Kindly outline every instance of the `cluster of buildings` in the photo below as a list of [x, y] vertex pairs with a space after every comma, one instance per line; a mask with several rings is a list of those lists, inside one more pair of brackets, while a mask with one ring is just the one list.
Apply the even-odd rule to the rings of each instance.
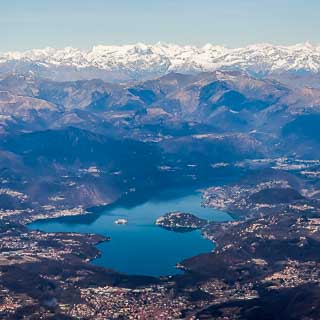
[[27, 224], [37, 220], [51, 219], [56, 218], [70, 216], [74, 216], [85, 215], [90, 213], [81, 206], [70, 208], [57, 208], [52, 205], [46, 205], [39, 210], [35, 210], [31, 208], [21, 209], [0, 209], [0, 219], [6, 219], [8, 218], [13, 221], [16, 221], [23, 224]]
[[138, 289], [130, 289], [110, 286], [85, 288], [81, 289], [81, 295], [82, 303], [71, 306], [61, 306], [67, 314], [77, 318], [84, 318], [101, 320], [106, 319], [130, 319], [134, 320], [145, 319], [155, 319], [164, 320], [181, 318], [181, 310], [190, 307], [190, 303], [184, 296], [175, 296], [173, 289], [168, 288], [160, 285], [154, 285]]
[[251, 196], [263, 190], [274, 188], [280, 188], [285, 189], [290, 187], [286, 180], [271, 180], [264, 182], [260, 183], [251, 185], [235, 185], [224, 187], [212, 187], [207, 189], [203, 194], [202, 205], [214, 208], [220, 210], [226, 210], [230, 212], [241, 212], [254, 211], [258, 211], [262, 209], [273, 208], [275, 205], [268, 203], [259, 203], [252, 201]]
[[30, 306], [34, 304], [35, 302], [32, 298], [24, 294], [19, 294], [12, 292], [8, 289], [1, 285], [0, 286], [0, 318], [3, 316], [12, 315], [22, 306]]
[[270, 283], [269, 289], [274, 289], [291, 288], [299, 286], [308, 283], [319, 283], [320, 277], [320, 265], [318, 262], [314, 261], [300, 262], [296, 260], [292, 260], [288, 259], [281, 270], [273, 273], [265, 278], [263, 282]]
[[178, 211], [174, 212], [170, 212], [164, 215], [165, 216], [160, 216], [155, 222], [155, 224], [161, 227], [172, 229], [188, 229], [192, 230], [197, 229], [203, 226], [207, 223], [207, 221], [203, 219], [201, 219], [192, 214]]

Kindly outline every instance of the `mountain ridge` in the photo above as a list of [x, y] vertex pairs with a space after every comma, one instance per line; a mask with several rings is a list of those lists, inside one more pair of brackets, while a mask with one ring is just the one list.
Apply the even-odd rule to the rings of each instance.
[[[320, 46], [307, 43], [285, 46], [266, 44], [255, 44], [240, 48], [229, 48], [219, 45], [207, 44], [201, 47], [189, 45], [182, 46], [174, 44], [158, 43], [153, 45], [141, 43], [126, 45], [98, 45], [89, 50], [84, 50], [68, 47], [61, 49], [49, 48], [28, 50], [23, 52], [15, 51], [0, 53], [0, 72], [25, 72], [29, 70], [49, 78], [63, 78], [67, 72], [68, 76], [80, 79], [89, 78], [101, 78], [115, 80], [145, 79], [166, 74], [172, 72], [190, 73], [221, 70], [230, 70], [245, 71], [252, 75], [259, 75], [280, 74], [286, 72], [315, 74], [320, 72]], [[78, 74], [72, 76], [72, 72]]]

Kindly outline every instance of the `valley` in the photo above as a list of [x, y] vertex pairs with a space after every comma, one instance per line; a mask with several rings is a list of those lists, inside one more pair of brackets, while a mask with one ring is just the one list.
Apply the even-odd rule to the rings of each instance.
[[[271, 319], [276, 317], [293, 319], [312, 318], [319, 307], [319, 195], [319, 155], [317, 125], [320, 92], [312, 76], [298, 87], [290, 81], [280, 82], [280, 76], [255, 76], [247, 71], [221, 71], [186, 73], [167, 73], [158, 78], [109, 82], [99, 79], [68, 81], [46, 78], [36, 73], [2, 73], [0, 81], [0, 240], [0, 314], [3, 319], [17, 319], [24, 317], [31, 319], [141, 319], [141, 308], [145, 309], [143, 319]], [[120, 219], [126, 219], [124, 224], [114, 223]], [[297, 299], [305, 294], [309, 300]], [[289, 307], [283, 310], [283, 300]]]
[[[111, 241], [97, 245], [101, 256], [93, 262], [94, 264], [132, 275], [167, 276], [179, 273], [175, 266], [182, 260], [203, 252], [211, 251], [213, 247], [211, 242], [202, 238], [200, 232], [193, 232], [189, 234], [180, 234], [163, 230], [155, 224], [155, 219], [168, 210], [188, 208], [202, 217], [216, 221], [226, 221], [230, 219], [229, 214], [212, 209], [204, 208], [200, 206], [201, 194], [192, 190], [181, 190], [176, 192], [169, 191], [153, 197], [139, 205], [132, 206], [125, 201], [121, 204], [106, 209], [99, 213], [88, 216], [70, 218], [39, 221], [28, 226], [32, 229], [47, 232], [92, 233], [111, 237]], [[118, 219], [126, 219], [127, 223], [123, 225], [118, 225], [114, 223]]]

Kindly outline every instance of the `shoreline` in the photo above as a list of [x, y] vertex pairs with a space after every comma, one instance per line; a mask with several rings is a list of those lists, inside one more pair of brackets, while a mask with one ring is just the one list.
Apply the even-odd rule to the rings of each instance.
[[[122, 197], [117, 200], [107, 205], [93, 207], [86, 209], [84, 214], [58, 217], [41, 219], [36, 220], [26, 225], [30, 230], [36, 230], [32, 228], [29, 226], [38, 222], [43, 223], [62, 220], [65, 221], [74, 221], [74, 219], [95, 216], [97, 217], [101, 214], [108, 209], [111, 209], [125, 203], [127, 199]], [[187, 191], [199, 194], [199, 207], [201, 207], [201, 195], [204, 189], [196, 188], [186, 188], [182, 189], [173, 189], [165, 190], [156, 194], [149, 199], [161, 199], [165, 195], [171, 194], [172, 199], [179, 196], [183, 197], [183, 193]], [[95, 265], [93, 261], [102, 257], [104, 252], [98, 248], [99, 244], [106, 242], [112, 241], [112, 237], [102, 235], [98, 233], [90, 233], [74, 232], [78, 234], [87, 235], [92, 234], [104, 237], [105, 239], [94, 244], [94, 246], [98, 251], [96, 256], [86, 260], [86, 262], [98, 267], [101, 267], [105, 269], [109, 269], [108, 266]], [[205, 240], [209, 241], [213, 246], [210, 250], [197, 253], [198, 254], [193, 254], [185, 258], [179, 259], [174, 267], [178, 271], [185, 273], [187, 270], [182, 270], [179, 266], [183, 260], [188, 259], [203, 253], [209, 253], [214, 251], [216, 247], [216, 243], [209, 238], [202, 232], [202, 227], [197, 231], [199, 231], [199, 236]], [[152, 277], [158, 279], [165, 277], [172, 277], [182, 275], [177, 273], [175, 274], [169, 274], [154, 276], [150, 276]], [[138, 275], [139, 276], [149, 276], [144, 274], [130, 274], [123, 272], [118, 271], [116, 268], [113, 268], [114, 271], [130, 276]], [[52, 232], [55, 233], [63, 233], [67, 234], [71, 232], [65, 231], [67, 232]], [[48, 231], [42, 231], [41, 229], [37, 228], [41, 232], [48, 233]]]

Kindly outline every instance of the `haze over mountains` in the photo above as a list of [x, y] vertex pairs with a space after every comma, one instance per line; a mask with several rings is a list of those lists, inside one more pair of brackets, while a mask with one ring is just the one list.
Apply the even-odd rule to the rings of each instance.
[[320, 89], [305, 86], [302, 81], [299, 86], [283, 83], [269, 77], [255, 77], [242, 71], [215, 71], [188, 74], [170, 73], [155, 79], [136, 82], [112, 83], [101, 80], [56, 81], [43, 78], [32, 72], [23, 74], [3, 73], [0, 80], [0, 126], [1, 178], [11, 183], [7, 186], [27, 195], [36, 204], [56, 203], [55, 199], [61, 194], [65, 197], [59, 202], [64, 206], [92, 206], [112, 201], [131, 190], [157, 188], [164, 185], [193, 184], [216, 176], [215, 169], [220, 163], [236, 163], [245, 159], [289, 156], [316, 159], [320, 158], [319, 149]]
[[[225, 170], [215, 170], [222, 163], [236, 163], [245, 159], [289, 156], [316, 159], [320, 158], [319, 147], [320, 91], [319, 87], [320, 49], [309, 44], [286, 47], [258, 45], [240, 49], [230, 49], [208, 45], [202, 48], [157, 44], [153, 46], [138, 44], [118, 47], [99, 46], [88, 52], [69, 48], [61, 50], [49, 49], [1, 55], [0, 76], [0, 126], [1, 178], [9, 182], [8, 187], [27, 195], [34, 206], [50, 204], [57, 206], [56, 199], [62, 197], [59, 201], [62, 207], [89, 206], [110, 202], [134, 190], [199, 183], [221, 174], [226, 174]], [[5, 206], [12, 207], [11, 199]]]
[[[208, 319], [220, 315], [225, 319], [258, 319], [303, 319], [318, 319], [319, 301], [320, 196], [319, 189], [320, 165], [320, 48], [309, 44], [286, 47], [260, 45], [239, 49], [227, 49], [210, 45], [200, 48], [158, 44], [153, 46], [140, 45], [113, 47], [98, 46], [89, 52], [72, 49], [55, 50], [51, 49], [2, 54], [0, 68], [0, 228], [2, 264], [0, 272], [2, 301], [10, 301], [11, 297], [19, 297], [14, 316], [11, 307], [4, 311], [7, 319], [21, 319], [21, 315], [48, 314], [43, 319], [91, 319], [97, 315], [102, 319], [140, 319], [142, 309], [149, 305], [149, 319], [156, 319], [160, 312], [170, 314], [162, 319], [191, 318]], [[91, 235], [82, 236], [76, 233], [47, 233], [26, 229], [23, 225], [39, 219], [73, 216], [76, 226], [84, 213], [94, 213], [83, 217], [86, 226], [96, 219], [108, 204], [121, 214], [123, 209], [133, 207], [155, 197], [158, 211], [157, 197], [174, 197], [175, 191], [203, 189], [203, 205], [230, 213], [237, 221], [222, 223], [213, 221], [201, 227], [202, 235], [219, 244], [213, 252], [201, 254], [181, 262], [186, 274], [162, 279], [125, 275], [87, 263], [99, 253], [92, 245], [110, 238]], [[190, 215], [179, 214], [179, 220], [187, 217], [186, 225], [190, 223]], [[135, 291], [119, 291], [121, 287], [139, 289]], [[175, 301], [175, 306], [168, 307], [168, 301]]]
[[159, 43], [152, 45], [139, 43], [131, 45], [116, 46], [98, 45], [89, 50], [82, 50], [69, 47], [62, 49], [47, 48], [20, 52], [9, 52], [0, 54], [0, 72], [14, 72], [23, 73], [30, 70], [41, 76], [57, 80], [71, 80], [101, 78], [110, 81], [139, 79], [140, 80], [163, 75], [169, 72], [177, 72], [188, 73], [221, 70], [240, 70], [245, 71], [252, 75], [260, 75], [279, 74], [287, 72], [310, 73], [318, 73], [320, 69], [320, 46], [308, 43], [289, 46], [279, 46], [268, 44], [258, 44], [245, 47], [232, 49], [217, 45], [208, 44], [201, 47]]

